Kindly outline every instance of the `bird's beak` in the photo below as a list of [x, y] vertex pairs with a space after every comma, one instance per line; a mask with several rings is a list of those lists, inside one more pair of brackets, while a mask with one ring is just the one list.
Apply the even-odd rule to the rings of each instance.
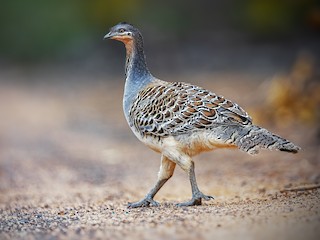
[[106, 34], [103, 39], [106, 40], [106, 39], [110, 39], [115, 35], [111, 32], [110, 32]]

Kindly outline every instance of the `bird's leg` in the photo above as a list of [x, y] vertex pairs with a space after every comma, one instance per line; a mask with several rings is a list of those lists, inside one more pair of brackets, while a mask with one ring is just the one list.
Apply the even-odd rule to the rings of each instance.
[[153, 198], [155, 195], [165, 183], [168, 179], [162, 179], [160, 180], [158, 179], [155, 185], [143, 199], [137, 202], [132, 203], [128, 203], [128, 207], [131, 208], [145, 207], [152, 206], [159, 206], [159, 203], [154, 200], [153, 199]]
[[215, 199], [211, 196], [208, 196], [203, 194], [199, 189], [197, 185], [194, 169], [194, 162], [192, 161], [190, 166], [189, 173], [189, 177], [191, 185], [192, 193], [192, 199], [189, 201], [178, 204], [178, 206], [188, 206], [201, 205], [202, 203], [202, 199], [207, 200]]
[[162, 155], [160, 170], [158, 175], [158, 179], [155, 185], [143, 199], [137, 202], [133, 203], [129, 203], [128, 206], [130, 208], [144, 207], [151, 206], [159, 206], [159, 203], [153, 200], [153, 199], [156, 194], [165, 183], [170, 179], [173, 174], [176, 164], [168, 159], [167, 157], [163, 156]]

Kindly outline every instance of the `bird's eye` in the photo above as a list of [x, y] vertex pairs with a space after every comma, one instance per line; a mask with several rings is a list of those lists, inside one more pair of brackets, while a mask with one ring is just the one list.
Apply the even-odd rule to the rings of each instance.
[[125, 29], [121, 28], [120, 30], [119, 28], [119, 33], [121, 33], [125, 32]]

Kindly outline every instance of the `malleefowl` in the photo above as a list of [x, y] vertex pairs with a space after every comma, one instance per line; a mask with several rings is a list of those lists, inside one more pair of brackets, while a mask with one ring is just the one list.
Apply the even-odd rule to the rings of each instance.
[[153, 199], [156, 194], [172, 175], [177, 163], [189, 176], [192, 192], [192, 200], [177, 205], [182, 206], [201, 205], [202, 199], [209, 200], [214, 198], [201, 193], [197, 185], [192, 157], [202, 152], [222, 148], [231, 148], [236, 147], [250, 154], [256, 154], [260, 148], [297, 153], [300, 148], [287, 140], [253, 124], [251, 118], [241, 107], [229, 100], [210, 91], [192, 84], [180, 82], [168, 82], [157, 79], [150, 72], [147, 67], [143, 45], [143, 39], [139, 30], [130, 24], [123, 22], [111, 28], [109, 33], [105, 35], [104, 39], [113, 39], [125, 43], [126, 55], [125, 73], [126, 77], [123, 101], [123, 108], [126, 119], [131, 129], [138, 139], [146, 145], [161, 154], [161, 164], [157, 182], [147, 195], [140, 201], [127, 204], [131, 208], [160, 205]]

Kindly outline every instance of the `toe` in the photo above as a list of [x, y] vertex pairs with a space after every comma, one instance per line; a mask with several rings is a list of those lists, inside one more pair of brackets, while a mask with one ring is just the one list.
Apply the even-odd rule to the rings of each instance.
[[199, 192], [198, 193], [194, 195], [192, 199], [190, 201], [177, 204], [177, 206], [181, 207], [186, 206], [191, 206], [202, 205], [202, 199], [203, 199], [207, 201], [214, 199], [214, 197], [205, 195], [203, 193]]
[[129, 208], [133, 208], [142, 207], [143, 206], [140, 202], [137, 202], [133, 203], [128, 203], [127, 207]]
[[140, 201], [133, 203], [128, 203], [127, 207], [130, 208], [146, 207], [151, 206], [156, 207], [160, 206], [160, 204], [152, 199], [148, 198], [145, 198]]
[[145, 207], [149, 206], [150, 203], [146, 201], [140, 201], [138, 202], [132, 203], [128, 203], [128, 208], [132, 208]]
[[161, 205], [159, 203], [153, 200], [150, 201], [150, 206], [154, 207], [158, 207]]
[[191, 200], [186, 202], [180, 203], [177, 204], [178, 207], [191, 206], [201, 205], [202, 204], [201, 202], [201, 198], [199, 199], [192, 198]]
[[193, 197], [193, 198], [198, 199], [203, 199], [207, 201], [214, 199], [214, 197], [213, 196], [209, 196], [202, 193], [203, 192], [200, 192], [196, 193]]

